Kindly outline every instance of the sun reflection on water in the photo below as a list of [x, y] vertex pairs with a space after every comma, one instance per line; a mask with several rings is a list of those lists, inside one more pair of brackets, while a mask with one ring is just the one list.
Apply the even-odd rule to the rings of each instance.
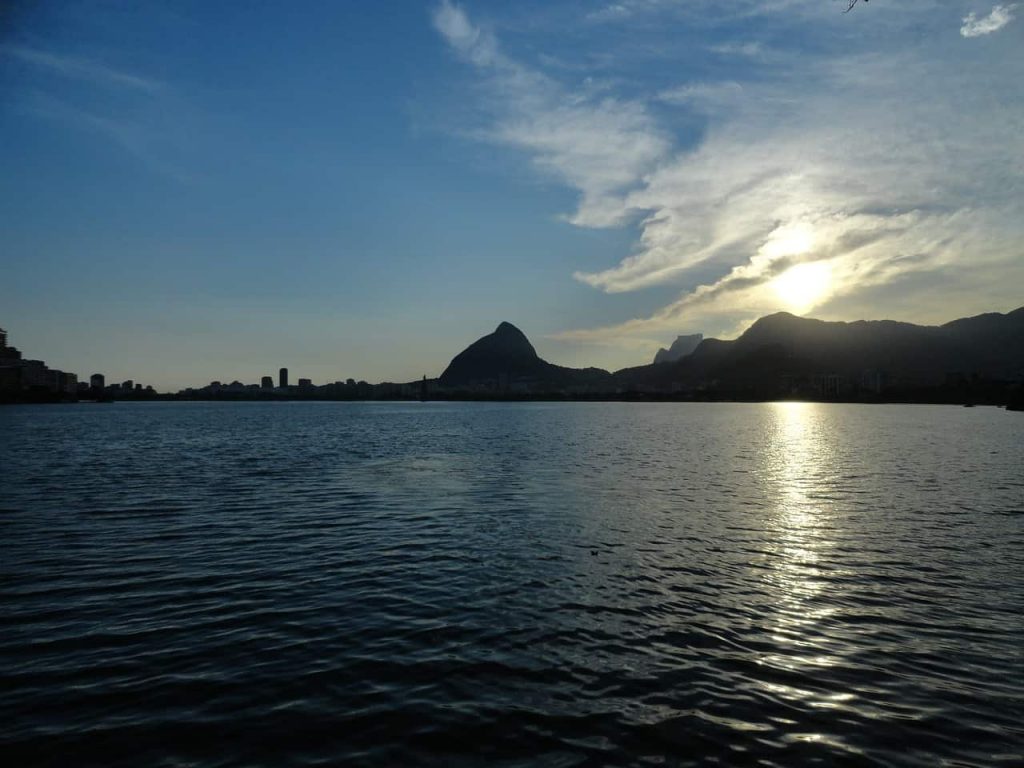
[[809, 689], [814, 687], [814, 669], [835, 665], [838, 660], [823, 624], [837, 611], [826, 594], [828, 555], [834, 532], [831, 467], [835, 457], [836, 436], [829, 433], [821, 405], [810, 403], [777, 403], [772, 405], [773, 423], [769, 449], [764, 458], [762, 481], [771, 508], [767, 523], [774, 533], [774, 543], [768, 551], [768, 580], [777, 599], [767, 631], [777, 650], [762, 657], [761, 664], [776, 669], [808, 675], [808, 688], [765, 681], [765, 688], [780, 697], [795, 699], [819, 708], [836, 708], [851, 697], [847, 692], [823, 693]]

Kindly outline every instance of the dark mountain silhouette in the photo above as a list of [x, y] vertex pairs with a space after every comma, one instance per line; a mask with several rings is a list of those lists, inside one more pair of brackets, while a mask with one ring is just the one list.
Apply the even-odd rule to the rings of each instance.
[[677, 360], [624, 369], [612, 374], [597, 368], [577, 369], [561, 367], [541, 359], [521, 330], [506, 322], [456, 355], [437, 382], [443, 391], [537, 393], [623, 396], [635, 392], [700, 397], [769, 399], [794, 395], [831, 398], [873, 398], [890, 395], [915, 397], [926, 390], [970, 401], [972, 394], [991, 400], [1005, 399], [1010, 383], [1024, 381], [1024, 312], [1024, 307], [1006, 314], [990, 313], [931, 327], [891, 321], [832, 322], [803, 318], [782, 312], [758, 319], [737, 340], [702, 339], [691, 353]]
[[704, 340], [693, 353], [674, 363], [626, 369], [613, 374], [619, 386], [660, 389], [713, 386], [723, 390], [773, 390], [820, 384], [821, 377], [831, 376], [834, 395], [866, 386], [874, 389], [930, 387], [968, 379], [1017, 380], [1024, 375], [1024, 307], [1006, 314], [992, 313], [956, 320], [938, 327], [890, 321], [830, 322], [799, 317], [783, 312], [760, 318], [735, 341]]
[[541, 359], [525, 335], [513, 325], [503, 321], [493, 333], [479, 339], [453, 358], [439, 380], [441, 386], [450, 388], [469, 387], [485, 387], [503, 389], [519, 385], [537, 389], [548, 387], [555, 389], [588, 385], [611, 379], [608, 372], [597, 368], [575, 369], [558, 366]]
[[669, 362], [674, 362], [692, 353], [703, 339], [703, 335], [699, 333], [690, 335], [682, 335], [678, 336], [669, 349], [662, 348], [658, 350], [653, 361], [655, 364]]

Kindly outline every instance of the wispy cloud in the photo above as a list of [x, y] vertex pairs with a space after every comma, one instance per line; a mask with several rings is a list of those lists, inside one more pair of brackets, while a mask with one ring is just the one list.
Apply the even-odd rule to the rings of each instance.
[[[624, 206], [653, 211], [643, 223], [637, 251], [613, 268], [576, 277], [610, 293], [675, 281], [686, 283], [688, 273], [699, 265], [720, 264], [726, 269], [720, 278], [685, 290], [678, 300], [644, 318], [613, 327], [567, 334], [567, 338], [596, 339], [688, 325], [707, 313], [774, 310], [779, 305], [767, 287], [776, 276], [797, 262], [826, 261], [833, 265], [835, 294], [859, 293], [909, 272], [920, 272], [994, 255], [1009, 265], [1020, 242], [1024, 206], [1013, 192], [1020, 177], [1024, 140], [1015, 128], [1024, 117], [1019, 101], [993, 105], [971, 77], [946, 68], [905, 61], [890, 63], [909, 76], [891, 82], [850, 79], [839, 69], [809, 87], [805, 81], [799, 101], [783, 98], [791, 86], [766, 86], [768, 94], [758, 99], [756, 87], [747, 86], [749, 101], [712, 128], [700, 149], [675, 156], [623, 199]], [[933, 77], [946, 83], [941, 100], [919, 95]]]
[[33, 73], [46, 75], [27, 78], [16, 108], [26, 113], [101, 137], [136, 159], [149, 169], [180, 183], [188, 183], [197, 177], [183, 170], [181, 160], [184, 133], [178, 123], [188, 115], [187, 107], [176, 92], [159, 80], [131, 73], [94, 60], [32, 47], [0, 44], [0, 58], [7, 57], [29, 65]]
[[22, 110], [37, 117], [73, 126], [80, 130], [91, 132], [109, 141], [139, 161], [149, 169], [180, 183], [188, 183], [195, 180], [195, 176], [182, 170], [174, 159], [178, 153], [175, 149], [177, 141], [166, 133], [166, 127], [161, 128], [144, 121], [134, 120], [121, 115], [99, 114], [91, 110], [76, 106], [62, 99], [39, 92], [32, 92], [21, 106]]
[[0, 45], [0, 53], [44, 69], [60, 76], [86, 81], [103, 86], [129, 89], [153, 93], [162, 87], [158, 81], [115, 69], [95, 61], [83, 58], [55, 53], [28, 47], [9, 45]]
[[716, 82], [700, 82], [683, 84], [664, 91], [660, 94], [660, 98], [667, 102], [682, 105], [703, 107], [716, 107], [735, 104], [742, 99], [744, 92], [743, 87], [737, 82], [733, 80]]
[[624, 222], [631, 214], [621, 206], [621, 192], [634, 185], [663, 159], [672, 146], [667, 134], [656, 123], [643, 104], [602, 94], [569, 91], [547, 76], [506, 56], [491, 33], [471, 23], [462, 9], [445, 0], [434, 14], [435, 25], [446, 41], [488, 81], [489, 105], [496, 121], [486, 134], [489, 139], [523, 149], [531, 154], [535, 165], [582, 192], [579, 207], [568, 219], [579, 226], [608, 226]]
[[760, 42], [754, 41], [746, 42], [731, 42], [714, 45], [708, 49], [716, 53], [725, 56], [731, 56], [756, 57], [761, 56], [764, 52], [764, 48]]
[[739, 18], [783, 12], [788, 13], [820, 13], [818, 3], [808, 3], [803, 0], [721, 0], [617, 0], [587, 14], [585, 20], [601, 23], [619, 22], [665, 14], [691, 18], [713, 13], [720, 14], [724, 13], [733, 18]]
[[[757, 68], [732, 70], [730, 79], [691, 81], [653, 91], [647, 98], [594, 100], [506, 56], [494, 37], [472, 23], [461, 9], [445, 1], [435, 21], [450, 45], [464, 56], [489, 83], [491, 125], [484, 136], [521, 149], [580, 193], [580, 207], [569, 220], [579, 226], [604, 227], [636, 222], [639, 236], [634, 250], [613, 267], [576, 273], [577, 280], [611, 294], [668, 284], [681, 286], [682, 294], [670, 304], [629, 322], [560, 333], [560, 339], [596, 341], [631, 338], [647, 344], [652, 333], [734, 326], [738, 318], [780, 308], [772, 282], [787, 269], [805, 262], [828, 263], [833, 283], [820, 302], [842, 302], [913, 275], [969, 269], [972, 260], [987, 260], [994, 272], [1016, 273], [1024, 227], [1024, 203], [1017, 192], [1024, 169], [1024, 100], [992, 96], [1019, 91], [1020, 62], [994, 69], [982, 60], [965, 64], [922, 44], [907, 50], [899, 44], [862, 53], [816, 55], [800, 50], [769, 73]], [[682, 110], [687, 119], [702, 118], [706, 126], [700, 143], [692, 147], [670, 138], [670, 117], [654, 105]], [[651, 11], [656, 3], [632, 3], [617, 13]], [[730, 13], [754, 11], [744, 0], [730, 5]]]
[[673, 0], [621, 0], [604, 5], [598, 9], [589, 12], [586, 16], [586, 20], [600, 23], [617, 21], [629, 18], [642, 13], [658, 10], [670, 5]]
[[965, 38], [979, 37], [993, 33], [1003, 28], [1014, 19], [1013, 10], [1017, 7], [1015, 3], [1007, 5], [995, 5], [987, 16], [979, 18], [973, 11], [963, 18], [960, 33]]

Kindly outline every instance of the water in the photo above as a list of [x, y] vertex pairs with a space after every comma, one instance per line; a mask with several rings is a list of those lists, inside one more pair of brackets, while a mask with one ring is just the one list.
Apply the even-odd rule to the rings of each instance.
[[788, 404], [187, 404], [181, 403], [0, 408], [0, 752], [8, 765], [222, 766], [227, 765], [1022, 765], [1024, 755], [1024, 416], [989, 408]]

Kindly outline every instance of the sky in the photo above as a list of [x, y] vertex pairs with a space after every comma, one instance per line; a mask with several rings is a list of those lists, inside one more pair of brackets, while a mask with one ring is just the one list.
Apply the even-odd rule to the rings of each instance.
[[293, 379], [403, 381], [439, 375], [453, 355], [506, 320], [523, 329], [544, 358], [563, 365], [617, 368], [644, 363], [681, 333], [733, 338], [758, 316], [782, 310], [830, 320], [889, 319], [929, 323], [1024, 306], [1024, 19], [1024, 4], [969, 0], [873, 0], [845, 12], [847, 0], [673, 0], [341, 3], [75, 2], [6, 3], [0, 11], [0, 324], [25, 355], [83, 376], [96, 372], [169, 390], [237, 379], [250, 384], [286, 365]]

